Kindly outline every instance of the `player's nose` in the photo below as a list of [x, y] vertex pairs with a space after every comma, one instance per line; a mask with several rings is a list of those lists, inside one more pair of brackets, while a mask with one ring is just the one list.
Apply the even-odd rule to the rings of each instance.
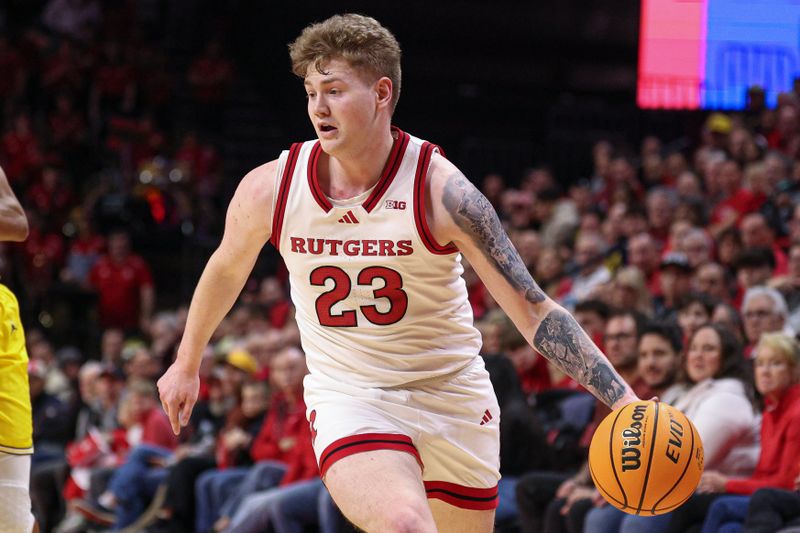
[[319, 95], [315, 98], [314, 98], [311, 104], [313, 113], [317, 116], [323, 117], [329, 115], [329, 109], [327, 103], [323, 95]]

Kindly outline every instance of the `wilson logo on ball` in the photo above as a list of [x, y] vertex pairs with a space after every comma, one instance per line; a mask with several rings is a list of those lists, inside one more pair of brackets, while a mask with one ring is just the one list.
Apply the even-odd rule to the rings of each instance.
[[641, 465], [641, 452], [642, 420], [644, 419], [647, 406], [636, 406], [631, 418], [635, 421], [628, 428], [622, 431], [622, 444], [621, 463], [623, 472], [633, 470], [639, 469]]

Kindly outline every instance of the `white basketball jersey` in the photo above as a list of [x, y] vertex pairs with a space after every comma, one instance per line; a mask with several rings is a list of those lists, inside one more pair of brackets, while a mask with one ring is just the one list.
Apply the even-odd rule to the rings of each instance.
[[432, 153], [439, 148], [394, 128], [395, 141], [382, 175], [372, 190], [346, 202], [332, 201], [322, 192], [317, 179], [317, 164], [322, 150], [318, 140], [295, 144], [280, 155], [271, 240], [285, 260], [290, 276], [291, 295], [309, 370], [362, 387], [395, 387], [450, 374], [467, 366], [478, 354], [482, 340], [474, 327], [459, 252], [454, 246], [437, 245], [429, 230], [424, 207], [425, 180]]

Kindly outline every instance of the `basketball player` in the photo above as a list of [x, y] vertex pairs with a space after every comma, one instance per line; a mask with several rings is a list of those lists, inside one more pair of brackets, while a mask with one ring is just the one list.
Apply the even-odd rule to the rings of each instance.
[[[33, 452], [32, 431], [32, 415], [28, 379], [28, 359], [24, 333], [19, 315], [19, 305], [15, 296], [5, 285], [0, 285], [0, 531], [12, 533], [27, 533], [38, 530], [31, 512], [31, 502], [29, 494], [29, 483], [31, 464], [30, 456]], [[24, 241], [28, 234], [28, 224], [24, 211], [9, 185], [4, 171], [0, 167], [0, 241]]]
[[263, 245], [269, 240], [279, 249], [290, 272], [291, 293], [310, 372], [303, 385], [320, 472], [337, 505], [355, 525], [369, 532], [491, 532], [498, 482], [498, 407], [479, 353], [480, 337], [473, 325], [459, 257], [466, 256], [493, 295], [533, 346], [610, 406], [619, 407], [638, 398], [572, 318], [536, 285], [510, 242], [489, 202], [437, 148], [390, 125], [400, 91], [400, 47], [392, 34], [372, 18], [344, 14], [307, 27], [290, 47], [294, 73], [304, 79], [308, 113], [319, 139], [292, 146], [277, 159], [251, 171], [240, 184], [229, 206], [223, 240], [209, 261], [195, 291], [178, 357], [159, 382], [162, 401], [176, 432], [186, 423], [198, 393], [198, 367], [205, 344], [240, 292]]

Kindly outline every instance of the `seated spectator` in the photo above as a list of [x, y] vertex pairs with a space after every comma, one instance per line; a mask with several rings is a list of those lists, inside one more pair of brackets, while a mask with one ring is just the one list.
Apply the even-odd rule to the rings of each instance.
[[[574, 312], [575, 319], [596, 345], [602, 347], [603, 336], [605, 329], [606, 323], [611, 313], [610, 307], [603, 300], [588, 299], [577, 303]], [[619, 309], [624, 307], [615, 306]]]
[[686, 293], [690, 289], [692, 269], [684, 253], [672, 252], [664, 256], [661, 262], [659, 280], [661, 288], [660, 296], [655, 299], [655, 318], [662, 320], [675, 320], [679, 296]]
[[765, 401], [761, 429], [761, 450], [756, 468], [752, 475], [747, 477], [729, 476], [707, 467], [701, 478], [697, 492], [682, 506], [675, 511], [670, 526], [670, 531], [685, 531], [704, 521], [704, 531], [718, 531], [731, 522], [742, 523], [746, 515], [751, 494], [761, 488], [791, 489], [795, 478], [800, 472], [800, 388], [797, 369], [800, 362], [800, 344], [792, 338], [780, 333], [769, 333], [762, 336], [756, 348], [754, 362], [756, 388]]
[[571, 310], [580, 301], [591, 296], [595, 289], [611, 280], [611, 274], [604, 262], [607, 245], [601, 234], [581, 234], [576, 241], [575, 246], [574, 262], [576, 273], [572, 279], [569, 292], [561, 298], [563, 304]]
[[660, 285], [658, 279], [659, 275], [660, 257], [660, 252], [658, 244], [654, 238], [647, 232], [643, 232], [634, 235], [629, 238], [627, 244], [627, 264], [634, 267], [637, 267], [646, 278], [647, 289], [654, 296], [660, 294]]
[[785, 275], [788, 270], [788, 261], [786, 255], [776, 241], [774, 229], [769, 224], [765, 216], [760, 213], [752, 213], [745, 216], [741, 221], [740, 228], [742, 238], [742, 242], [745, 249], [764, 248], [772, 251], [775, 263], [773, 275]]
[[783, 295], [788, 307], [789, 317], [788, 323], [794, 331], [800, 331], [800, 242], [790, 245], [788, 256], [788, 271], [786, 275], [774, 278], [769, 282], [769, 286], [775, 288]]
[[740, 344], [746, 346], [745, 336], [742, 318], [738, 311], [734, 307], [728, 303], [718, 302], [715, 307], [711, 317], [711, 323], [718, 324], [732, 332], [736, 337]]
[[730, 270], [735, 270], [736, 259], [743, 249], [740, 232], [737, 228], [733, 227], [727, 229], [720, 233], [716, 239], [717, 249], [717, 258], [719, 263]]
[[705, 263], [712, 260], [714, 255], [713, 242], [711, 238], [705, 230], [695, 227], [689, 230], [678, 244], [678, 249], [676, 250], [686, 254], [690, 267], [694, 269]]
[[653, 298], [652, 294], [645, 284], [644, 277], [638, 267], [628, 266], [620, 268], [615, 274], [614, 278], [610, 285], [610, 291], [607, 299], [614, 308], [621, 309], [633, 309], [647, 316], [651, 316], [653, 312]]
[[731, 299], [731, 289], [727, 271], [723, 266], [715, 262], [707, 262], [696, 268], [692, 281], [692, 289], [717, 301], [724, 302], [729, 302]]
[[786, 331], [786, 321], [788, 314], [786, 303], [781, 294], [773, 288], [757, 286], [748, 289], [744, 296], [742, 307], [743, 324], [747, 343], [744, 354], [749, 357], [753, 347], [757, 344], [761, 337], [765, 333]]
[[794, 481], [794, 491], [766, 488], [758, 489], [750, 499], [746, 517], [742, 528], [749, 533], [764, 533], [776, 531], [780, 533], [797, 533], [800, 529], [800, 475]]
[[684, 341], [688, 341], [699, 328], [709, 322], [714, 309], [714, 302], [704, 294], [688, 292], [679, 297], [677, 322], [681, 329]]

